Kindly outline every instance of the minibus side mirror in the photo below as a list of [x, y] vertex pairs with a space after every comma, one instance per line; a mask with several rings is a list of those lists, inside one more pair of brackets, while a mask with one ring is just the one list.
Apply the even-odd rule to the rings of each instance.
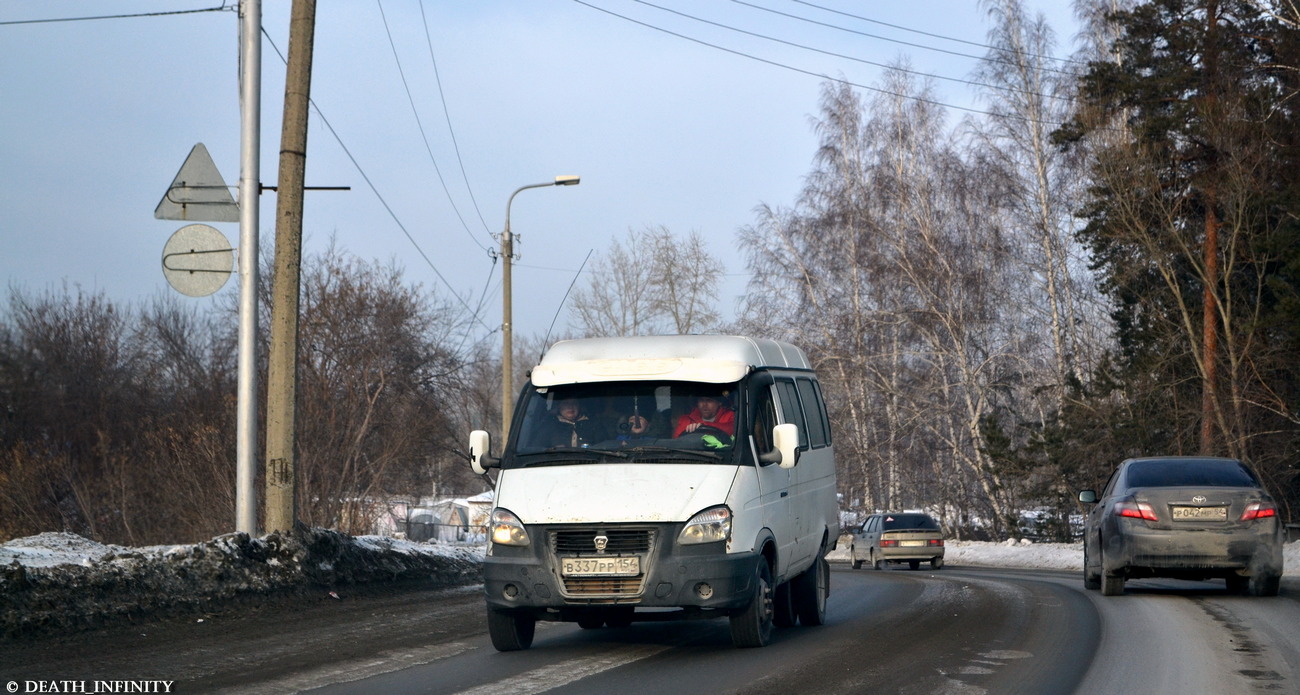
[[476, 430], [471, 432], [469, 443], [469, 454], [471, 466], [475, 473], [481, 475], [485, 474], [488, 468], [497, 467], [500, 463], [500, 459], [490, 456], [491, 444], [491, 436], [487, 431]]
[[798, 460], [799, 451], [798, 446], [799, 440], [797, 424], [789, 423], [774, 426], [772, 435], [775, 447], [780, 456], [779, 466], [783, 468], [793, 468]]

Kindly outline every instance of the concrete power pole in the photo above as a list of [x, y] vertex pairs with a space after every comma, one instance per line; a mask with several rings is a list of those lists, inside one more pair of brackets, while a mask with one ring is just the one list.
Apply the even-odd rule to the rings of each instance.
[[296, 463], [295, 438], [299, 300], [301, 261], [301, 240], [310, 83], [314, 38], [315, 0], [294, 0], [292, 5], [279, 170], [271, 326], [267, 394], [266, 506], [265, 523], [267, 532], [292, 530], [296, 518]]

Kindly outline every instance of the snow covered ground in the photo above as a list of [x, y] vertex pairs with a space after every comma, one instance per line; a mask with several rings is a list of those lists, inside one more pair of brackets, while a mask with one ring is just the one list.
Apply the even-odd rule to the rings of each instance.
[[[45, 568], [69, 565], [92, 567], [98, 562], [124, 557], [152, 558], [156, 561], [165, 561], [172, 556], [189, 554], [197, 545], [166, 545], [135, 548], [103, 544], [69, 533], [59, 532], [42, 534], [13, 540], [0, 545], [0, 566], [16, 563], [28, 568]], [[357, 546], [375, 551], [420, 556], [439, 556], [481, 559], [482, 553], [480, 549], [450, 544], [409, 542], [404, 540], [373, 536], [364, 536], [351, 539]]]
[[[162, 563], [172, 556], [190, 554], [195, 546], [158, 546], [135, 548], [101, 544], [70, 533], [45, 533], [0, 544], [0, 567], [16, 563], [27, 568], [45, 568], [67, 565], [89, 567], [119, 558], [151, 558]], [[1082, 569], [1082, 544], [1039, 543], [1007, 541], [1000, 543], [950, 540], [946, 542], [945, 563], [952, 565], [1078, 570]], [[414, 542], [373, 536], [364, 536], [353, 539], [358, 546], [380, 552], [419, 556], [442, 556], [473, 560], [482, 558], [482, 549], [451, 544]], [[1300, 540], [1284, 546], [1286, 576], [1300, 576]], [[848, 562], [847, 548], [841, 543], [841, 548], [828, 556], [831, 561]]]
[[[101, 544], [69, 533], [45, 533], [0, 544], [0, 635], [52, 629], [76, 629], [118, 619], [217, 609], [251, 597], [309, 593], [319, 595], [337, 588], [414, 581], [424, 585], [453, 586], [480, 583], [483, 548], [439, 543], [420, 543], [381, 537], [353, 537], [318, 529], [298, 529], [295, 533], [251, 538], [245, 534], [228, 534], [200, 544], [135, 548]], [[1082, 571], [1081, 544], [948, 541], [944, 560], [948, 566], [984, 566]], [[1285, 575], [1300, 576], [1300, 541], [1285, 545]], [[835, 562], [848, 562], [847, 544], [828, 558]]]
[[45, 533], [0, 544], [0, 634], [82, 628], [122, 619], [144, 618], [222, 609], [243, 601], [309, 595], [320, 596], [336, 589], [416, 582], [425, 587], [448, 587], [481, 582], [482, 548], [420, 543], [377, 537], [353, 537], [327, 530], [300, 528], [291, 533], [273, 533], [256, 539], [242, 533], [227, 534], [199, 544], [134, 548], [100, 544], [69, 533]]
[[[166, 562], [169, 557], [190, 554], [195, 546], [158, 546], [135, 548], [101, 544], [70, 533], [45, 533], [0, 544], [0, 568], [14, 563], [29, 568], [46, 568], [67, 565], [88, 567], [122, 558], [152, 558], [158, 562]], [[953, 565], [1074, 570], [1082, 570], [1082, 544], [1039, 543], [1007, 541], [1001, 543], [951, 540], [946, 542], [945, 563]], [[419, 543], [383, 537], [365, 536], [352, 539], [358, 546], [372, 551], [414, 556], [449, 557], [471, 560], [482, 559], [482, 549], [460, 545], [436, 543]], [[1300, 576], [1300, 540], [1284, 546], [1286, 576]], [[828, 557], [831, 561], [848, 562], [847, 549], [842, 545]]]
[[[1032, 543], [1027, 540], [997, 543], [987, 542], [948, 540], [945, 545], [945, 565], [999, 567], [1082, 571], [1083, 552], [1081, 543], [1066, 544], [1058, 543]], [[1300, 541], [1288, 543], [1284, 546], [1284, 574], [1288, 576], [1300, 576]], [[840, 549], [830, 554], [827, 559], [845, 562], [849, 560], [846, 545], [841, 541]]]

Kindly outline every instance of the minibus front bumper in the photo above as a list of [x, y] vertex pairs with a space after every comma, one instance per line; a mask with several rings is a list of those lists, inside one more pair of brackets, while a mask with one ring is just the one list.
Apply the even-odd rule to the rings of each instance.
[[757, 564], [763, 557], [757, 552], [727, 553], [727, 541], [690, 545], [676, 543], [683, 524], [632, 524], [626, 525], [579, 525], [528, 526], [529, 546], [490, 545], [483, 569], [486, 599], [490, 609], [526, 611], [541, 619], [570, 620], [584, 609], [617, 606], [637, 608], [679, 608], [691, 613], [717, 614], [744, 608], [752, 598]]

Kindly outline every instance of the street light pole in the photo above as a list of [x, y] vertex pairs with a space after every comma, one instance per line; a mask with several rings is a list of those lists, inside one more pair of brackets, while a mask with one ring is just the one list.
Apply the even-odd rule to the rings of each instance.
[[503, 321], [502, 325], [503, 341], [502, 372], [502, 424], [501, 431], [503, 448], [508, 437], [510, 428], [513, 402], [512, 327], [512, 283], [511, 266], [513, 255], [513, 240], [510, 227], [510, 210], [514, 197], [523, 190], [553, 186], [566, 186], [579, 185], [580, 176], [558, 176], [551, 182], [526, 185], [515, 190], [508, 199], [504, 229], [501, 239], [501, 256], [503, 260]]
[[256, 483], [257, 475], [257, 363], [256, 354], [258, 339], [257, 306], [259, 227], [261, 99], [261, 48], [262, 0], [243, 0], [240, 4], [240, 156], [239, 204], [240, 214], [238, 348], [236, 434], [236, 531], [258, 536]]

